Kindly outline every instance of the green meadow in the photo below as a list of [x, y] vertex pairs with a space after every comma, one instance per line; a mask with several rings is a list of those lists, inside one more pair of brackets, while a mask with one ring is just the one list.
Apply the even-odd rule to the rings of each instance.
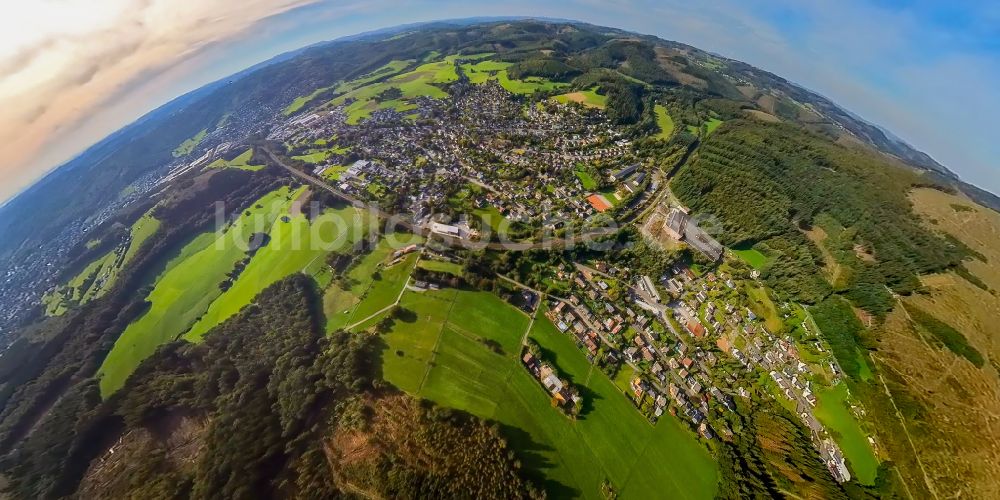
[[120, 256], [120, 247], [110, 251], [94, 261], [65, 284], [43, 298], [43, 303], [46, 307], [46, 314], [50, 316], [62, 315], [72, 304], [81, 305], [101, 296], [114, 284], [121, 269], [132, 260], [135, 254], [141, 247], [160, 227], [160, 221], [148, 213], [137, 220], [130, 229], [131, 240]]
[[675, 126], [672, 119], [664, 106], [658, 104], [653, 108], [656, 116], [656, 122], [660, 130], [654, 137], [660, 139], [668, 139], [672, 136]]
[[593, 190], [598, 187], [598, 183], [588, 172], [580, 170], [576, 170], [575, 174], [581, 182], [582, 185], [585, 190]]
[[748, 246], [744, 247], [740, 246], [732, 249], [733, 254], [745, 262], [756, 270], [761, 270], [769, 263], [769, 258], [761, 252]]
[[197, 237], [182, 250], [179, 256], [171, 261], [164, 272], [157, 278], [152, 291], [146, 299], [150, 304], [149, 310], [127, 327], [108, 354], [98, 372], [102, 396], [107, 397], [123, 385], [127, 378], [141, 361], [153, 353], [160, 344], [176, 339], [190, 328], [222, 293], [219, 287], [237, 263], [245, 257], [245, 243], [254, 232], [267, 232], [286, 211], [293, 198], [290, 188], [284, 187], [263, 197], [221, 233]]
[[851, 470], [859, 482], [866, 485], [871, 485], [875, 484], [879, 463], [869, 442], [866, 434], [847, 406], [848, 389], [845, 383], [841, 383], [831, 388], [817, 391], [818, 404], [815, 409], [815, 417], [826, 426], [842, 450]]
[[[454, 63], [446, 61], [422, 64], [410, 72], [397, 75], [380, 82], [359, 86], [332, 100], [331, 105], [341, 105], [352, 99], [356, 100], [345, 108], [348, 123], [355, 124], [368, 117], [377, 109], [394, 109], [401, 112], [409, 111], [416, 107], [407, 100], [422, 96], [437, 98], [447, 97], [447, 93], [437, 85], [455, 82], [458, 78]], [[399, 90], [399, 98], [381, 101], [379, 96], [393, 89]]]
[[602, 109], [606, 108], [607, 100], [607, 96], [598, 94], [596, 87], [591, 89], [587, 90], [568, 93], [555, 96], [554, 99], [558, 102], [565, 104], [572, 102], [578, 103], [588, 107], [592, 107]]
[[386, 268], [394, 251], [409, 245], [422, 243], [423, 239], [419, 236], [396, 232], [393, 236], [381, 239], [371, 251], [360, 258], [358, 262], [348, 269], [345, 277], [330, 284], [324, 294], [324, 309], [327, 319], [327, 330], [331, 332], [354, 324], [391, 305], [401, 293], [418, 258], [416, 253], [409, 254], [400, 262]]
[[448, 273], [460, 277], [463, 273], [463, 268], [461, 264], [446, 261], [434, 260], [429, 260], [425, 258], [419, 262], [418, 267], [430, 271]]
[[251, 165], [250, 161], [253, 155], [253, 149], [249, 147], [246, 151], [229, 161], [219, 158], [208, 165], [208, 168], [232, 168], [250, 171], [258, 171], [264, 168], [266, 165]]
[[[529, 330], [530, 318], [489, 292], [449, 290], [405, 293], [400, 305], [413, 314], [407, 320], [397, 319], [393, 328], [383, 336], [382, 374], [387, 381], [410, 393], [499, 422], [529, 473], [555, 497], [602, 498], [599, 487], [607, 478], [623, 498], [712, 498], [716, 491], [717, 468], [709, 453], [678, 420], [668, 416], [652, 426], [603, 373], [591, 366], [574, 342], [539, 314]], [[548, 394], [520, 364], [520, 345], [525, 332], [540, 345], [546, 357], [583, 390], [586, 401], [581, 417], [574, 421], [550, 405]]]
[[717, 118], [712, 118], [707, 122], [705, 123], [705, 127], [706, 135], [710, 134], [721, 125], [722, 125], [723, 121]]
[[337, 210], [328, 210], [311, 222], [302, 214], [292, 215], [273, 224], [270, 231], [270, 242], [256, 252], [246, 267], [229, 289], [222, 293], [184, 336], [188, 340], [198, 342], [204, 334], [236, 313], [251, 302], [259, 293], [272, 284], [296, 272], [304, 272], [311, 275], [316, 273], [326, 266], [325, 257], [329, 252], [344, 250], [364, 236], [364, 232], [352, 229], [366, 227], [362, 220], [363, 214], [351, 205]]
[[191, 153], [204, 138], [208, 134], [208, 129], [203, 129], [194, 136], [184, 141], [175, 148], [171, 154], [175, 157], [185, 156]]

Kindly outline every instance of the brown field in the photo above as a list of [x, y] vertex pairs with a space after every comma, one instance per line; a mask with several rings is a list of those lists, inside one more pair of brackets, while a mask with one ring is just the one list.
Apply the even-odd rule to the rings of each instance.
[[745, 110], [745, 112], [749, 117], [765, 122], [770, 123], [774, 123], [781, 122], [781, 119], [769, 113], [757, 110]]
[[775, 107], [775, 99], [772, 95], [768, 94], [764, 94], [759, 97], [756, 102], [763, 110], [769, 113], [774, 113]]
[[[913, 323], [904, 307], [896, 307], [880, 330], [878, 351], [874, 357], [882, 372], [905, 383], [905, 388], [898, 386], [893, 394], [895, 402], [913, 400], [902, 405], [915, 411], [905, 411], [909, 446], [916, 452], [919, 462], [900, 469], [908, 480], [920, 480], [935, 497], [1000, 498], [1000, 375], [993, 360], [1000, 360], [1000, 296], [977, 287], [953, 272], [921, 278], [927, 292], [899, 299], [908, 306], [920, 308], [962, 332], [971, 344], [991, 360], [982, 369], [947, 350], [934, 346], [925, 332]], [[963, 198], [926, 188], [911, 192], [915, 212], [921, 215], [929, 226], [952, 235], [987, 257], [987, 262], [967, 260], [969, 270], [993, 289], [1000, 288], [1000, 215]], [[952, 204], [967, 208], [956, 209]]]

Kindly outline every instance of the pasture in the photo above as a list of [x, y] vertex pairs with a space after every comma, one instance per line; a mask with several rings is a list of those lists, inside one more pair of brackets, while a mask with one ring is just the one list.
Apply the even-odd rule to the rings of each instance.
[[214, 161], [207, 166], [207, 168], [234, 168], [249, 171], [258, 171], [264, 168], [266, 165], [252, 165], [249, 163], [253, 154], [253, 148], [248, 148], [247, 150], [231, 160], [227, 160], [220, 158]]
[[208, 133], [208, 129], [202, 129], [194, 136], [184, 141], [175, 148], [172, 153], [172, 156], [177, 157], [185, 156], [191, 153], [201, 142]]
[[358, 228], [366, 227], [362, 213], [353, 207], [348, 206], [337, 210], [328, 210], [311, 223], [303, 214], [289, 215], [287, 211], [271, 226], [269, 243], [257, 251], [229, 289], [222, 293], [184, 336], [188, 340], [196, 342], [211, 329], [237, 313], [268, 286], [296, 272], [303, 272], [313, 275], [326, 266], [325, 257], [329, 252], [345, 249], [365, 235]]
[[244, 240], [256, 232], [267, 231], [280, 215], [286, 212], [292, 198], [289, 188], [283, 187], [263, 197], [220, 234], [216, 233], [212, 239], [197, 237], [180, 252], [185, 258], [170, 262], [166, 271], [157, 278], [152, 291], [146, 299], [152, 305], [144, 314], [128, 326], [116, 342], [98, 371], [102, 396], [107, 397], [123, 385], [127, 378], [143, 359], [150, 355], [162, 344], [173, 340], [188, 330], [222, 293], [219, 286], [238, 262], [246, 256]]
[[657, 126], [659, 127], [659, 132], [653, 137], [665, 140], [672, 136], [675, 126], [673, 121], [666, 109], [663, 105], [657, 104], [654, 108]]
[[[557, 331], [544, 316], [538, 315], [529, 331], [529, 318], [491, 293], [449, 290], [419, 293], [405, 292], [401, 305], [413, 314], [406, 319], [400, 319], [383, 338], [382, 374], [387, 381], [410, 393], [499, 422], [528, 470], [553, 496], [600, 498], [600, 484], [607, 478], [624, 498], [670, 497], [675, 498], [711, 498], [715, 493], [717, 475], [714, 461], [690, 431], [684, 429], [679, 421], [669, 416], [652, 426], [601, 371], [593, 369], [569, 337]], [[547, 393], [519, 363], [521, 339], [526, 332], [539, 344], [549, 359], [582, 388], [587, 402], [582, 416], [574, 421], [551, 407]]]
[[126, 245], [113, 249], [91, 263], [78, 274], [42, 299], [48, 316], [62, 315], [71, 305], [81, 305], [101, 296], [114, 284], [121, 269], [130, 262], [138, 250], [160, 228], [160, 221], [154, 218], [149, 212], [134, 222], [130, 229], [130, 237]]
[[421, 237], [404, 233], [396, 233], [390, 238], [382, 238], [370, 252], [359, 258], [358, 262], [347, 270], [345, 276], [331, 283], [324, 292], [324, 309], [327, 319], [327, 331], [331, 332], [354, 324], [392, 304], [402, 290], [417, 260], [417, 254], [410, 254], [402, 261], [388, 268], [384, 268], [393, 251], [411, 244], [417, 244], [423, 241]]

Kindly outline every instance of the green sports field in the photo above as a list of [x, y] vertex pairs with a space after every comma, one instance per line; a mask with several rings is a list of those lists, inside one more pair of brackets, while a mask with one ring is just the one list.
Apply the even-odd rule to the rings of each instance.
[[707, 450], [675, 418], [664, 418], [654, 426], [647, 422], [604, 374], [592, 368], [575, 344], [540, 315], [529, 332], [551, 361], [581, 388], [587, 401], [581, 419], [574, 421], [550, 406], [548, 395], [519, 363], [521, 339], [528, 330], [529, 318], [491, 293], [448, 290], [432, 292], [405, 292], [401, 305], [413, 314], [408, 323], [398, 319], [394, 328], [382, 338], [386, 342], [381, 370], [385, 379], [407, 392], [499, 422], [530, 473], [556, 497], [601, 498], [600, 484], [608, 478], [623, 498], [711, 498], [716, 491], [717, 468]]
[[558, 102], [565, 104], [572, 102], [578, 103], [588, 107], [592, 107], [602, 109], [606, 108], [607, 100], [607, 96], [599, 94], [597, 94], [596, 87], [588, 90], [573, 92], [556, 96], [553, 98]]

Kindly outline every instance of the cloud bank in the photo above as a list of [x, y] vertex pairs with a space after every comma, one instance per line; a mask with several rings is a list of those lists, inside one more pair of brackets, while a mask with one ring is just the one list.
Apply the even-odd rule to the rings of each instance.
[[[78, 128], [106, 105], [136, 85], [152, 79], [214, 44], [245, 35], [247, 30], [263, 20], [309, 3], [315, 0], [205, 0], [181, 4], [167, 0], [37, 0], [10, 7], [0, 16], [0, 124], [0, 200], [25, 187], [44, 170], [86, 144], [98, 140], [109, 131], [101, 129], [96, 137]], [[73, 136], [87, 138], [83, 143], [65, 139]]]

